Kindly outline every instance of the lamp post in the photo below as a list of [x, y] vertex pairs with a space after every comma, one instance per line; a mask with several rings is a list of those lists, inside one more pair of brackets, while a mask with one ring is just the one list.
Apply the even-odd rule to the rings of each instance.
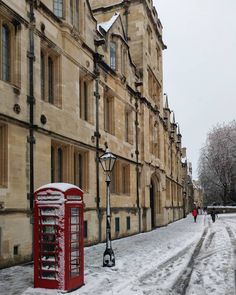
[[116, 159], [116, 157], [110, 152], [108, 148], [107, 148], [105, 152], [99, 159], [99, 160], [104, 171], [106, 175], [106, 247], [105, 251], [103, 255], [103, 266], [110, 267], [115, 266], [115, 257], [114, 253], [112, 249], [111, 240], [111, 223], [110, 202], [110, 184], [111, 178], [110, 180], [110, 175], [115, 163]]

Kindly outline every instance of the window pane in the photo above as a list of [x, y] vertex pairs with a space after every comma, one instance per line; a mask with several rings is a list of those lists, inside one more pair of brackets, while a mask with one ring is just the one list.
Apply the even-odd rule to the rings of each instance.
[[73, 5], [73, 0], [70, 0], [70, 21], [73, 26], [74, 22], [74, 18], [73, 13], [74, 12]]
[[84, 120], [88, 121], [88, 82], [81, 79], [80, 82], [80, 118]]
[[128, 143], [129, 135], [129, 113], [127, 112], [125, 112], [125, 139]]
[[7, 182], [8, 176], [7, 172], [8, 172], [8, 166], [7, 156], [8, 152], [7, 137], [7, 126], [5, 125], [1, 125], [0, 123], [0, 187], [3, 186], [3, 187], [7, 186]]
[[79, 29], [79, 0], [76, 0], [75, 16], [75, 24], [74, 24], [77, 29]]
[[120, 228], [119, 217], [116, 217], [115, 220], [115, 232], [119, 232], [120, 230]]
[[54, 14], [59, 17], [62, 17], [63, 15], [63, 0], [54, 0]]
[[71, 208], [70, 211], [70, 230], [71, 234], [70, 241], [70, 276], [73, 277], [78, 276], [80, 273], [80, 242], [80, 213], [79, 208]]
[[2, 79], [5, 81], [10, 81], [10, 33], [9, 28], [5, 25], [3, 25], [2, 30]]
[[63, 181], [63, 152], [61, 148], [59, 148], [58, 151], [58, 181], [61, 182]]
[[111, 41], [110, 48], [110, 67], [114, 70], [116, 70], [116, 44], [112, 42]]
[[51, 182], [55, 182], [55, 163], [54, 159], [55, 155], [54, 151], [54, 147], [51, 147]]
[[54, 80], [53, 73], [53, 61], [51, 57], [49, 57], [48, 60], [48, 102], [53, 104], [54, 100], [54, 83], [53, 78]]
[[42, 99], [45, 99], [45, 57], [42, 51], [41, 53], [41, 65], [40, 69], [41, 81], [41, 95]]
[[80, 186], [78, 187], [82, 188], [84, 187], [83, 182], [83, 169], [86, 169], [84, 168], [83, 159], [83, 155], [78, 153], [76, 154], [75, 155], [75, 176], [74, 174], [75, 178], [75, 185]]
[[127, 228], [127, 230], [130, 230], [130, 216], [127, 216], [126, 222]]

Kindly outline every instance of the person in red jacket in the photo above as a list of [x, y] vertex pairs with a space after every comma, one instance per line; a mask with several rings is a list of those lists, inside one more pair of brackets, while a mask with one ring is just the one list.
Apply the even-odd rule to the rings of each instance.
[[197, 210], [197, 208], [194, 208], [192, 212], [192, 214], [194, 218], [194, 222], [196, 222], [198, 213]]

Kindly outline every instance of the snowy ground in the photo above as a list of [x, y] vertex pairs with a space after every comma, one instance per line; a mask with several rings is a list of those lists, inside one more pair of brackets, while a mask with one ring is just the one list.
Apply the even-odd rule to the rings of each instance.
[[[195, 225], [191, 216], [162, 228], [157, 229], [153, 231], [114, 241], [112, 245], [116, 258], [116, 266], [112, 268], [102, 268], [102, 261], [105, 244], [85, 248], [85, 285], [79, 289], [69, 294], [74, 295], [155, 295], [206, 295], [210, 294], [219, 295], [235, 295], [236, 251], [236, 214], [220, 215], [214, 224], [210, 221], [210, 216], [199, 215]], [[32, 265], [8, 268], [0, 271], [0, 295], [7, 295], [18, 294], [31, 295], [61, 294], [55, 290], [33, 289], [33, 269]]]

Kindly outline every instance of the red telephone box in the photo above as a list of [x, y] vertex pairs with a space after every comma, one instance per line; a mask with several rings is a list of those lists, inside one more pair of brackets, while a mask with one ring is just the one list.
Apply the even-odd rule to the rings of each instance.
[[34, 287], [38, 288], [59, 289], [65, 291], [69, 291], [78, 288], [84, 284], [84, 255], [83, 232], [83, 216], [84, 212], [83, 191], [76, 186], [65, 183], [51, 183], [41, 187], [35, 192], [34, 205], [34, 215], [35, 219], [34, 236]]

